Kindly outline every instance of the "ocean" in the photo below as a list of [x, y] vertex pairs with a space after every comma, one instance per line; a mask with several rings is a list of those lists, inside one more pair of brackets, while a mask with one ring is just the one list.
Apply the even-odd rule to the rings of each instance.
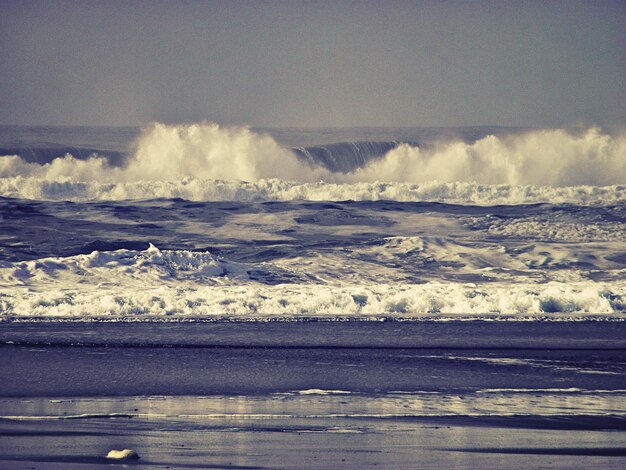
[[0, 451], [0, 468], [92, 468], [110, 464], [109, 450], [131, 448], [141, 456], [136, 465], [165, 468], [623, 468], [626, 451], [626, 134], [623, 129], [576, 128], [558, 129], [488, 127], [445, 128], [255, 129], [206, 122], [180, 125], [154, 124], [141, 128], [33, 127], [0, 126]]
[[254, 319], [298, 317], [351, 318], [492, 317], [565, 319], [604, 316], [622, 319], [626, 306], [626, 139], [624, 132], [589, 129], [450, 128], [256, 129], [203, 123], [184, 125], [154, 124], [145, 128], [0, 127], [0, 315], [4, 318], [144, 319], [153, 318], [181, 319], [231, 317]]

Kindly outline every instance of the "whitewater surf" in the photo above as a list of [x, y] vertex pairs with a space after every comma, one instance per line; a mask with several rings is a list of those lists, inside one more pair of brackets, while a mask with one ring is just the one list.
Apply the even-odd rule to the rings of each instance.
[[336, 318], [453, 318], [467, 314], [475, 318], [624, 318], [626, 297], [626, 133], [618, 129], [423, 128], [289, 129], [261, 130], [204, 122], [184, 125], [153, 124], [145, 128], [1, 128], [0, 143], [0, 235], [0, 314], [5, 318], [135, 319], [160, 317], [172, 319], [232, 317], [253, 319], [313, 317]]

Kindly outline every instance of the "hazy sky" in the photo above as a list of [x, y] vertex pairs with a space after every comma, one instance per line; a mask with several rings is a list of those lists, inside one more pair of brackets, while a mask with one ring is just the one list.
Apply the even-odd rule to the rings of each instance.
[[60, 124], [107, 125], [143, 124], [150, 121], [185, 122], [204, 120], [260, 126], [439, 126], [484, 125], [557, 126], [575, 124], [617, 124], [626, 122], [626, 2], [622, 1], [432, 1], [328, 1], [106, 1], [0, 1], [0, 124]]

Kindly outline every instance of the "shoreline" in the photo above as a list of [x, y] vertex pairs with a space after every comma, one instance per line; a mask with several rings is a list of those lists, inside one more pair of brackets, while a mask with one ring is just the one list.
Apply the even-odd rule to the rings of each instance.
[[398, 390], [467, 393], [480, 389], [552, 389], [623, 390], [626, 358], [626, 322], [415, 322], [409, 323], [385, 322], [151, 323], [35, 323], [0, 324], [0, 348], [4, 360], [0, 365], [0, 377], [5, 379], [0, 396], [191, 395], [244, 393], [249, 395], [314, 389], [372, 393]]
[[[54, 413], [57, 417], [35, 416], [25, 420], [0, 418], [0, 468], [36, 469], [92, 468], [113, 463], [154, 468], [216, 468], [315, 469], [338, 468], [352, 469], [375, 468], [557, 468], [580, 469], [595, 468], [622, 469], [626, 453], [624, 416], [463, 416], [402, 417], [388, 415], [395, 409], [420, 409], [422, 396], [406, 403], [382, 398], [372, 398], [366, 403], [345, 395], [317, 396], [302, 395], [293, 397], [114, 397], [59, 400], [36, 397], [23, 401], [0, 399], [0, 409], [29, 407], [26, 413]], [[141, 458], [132, 462], [110, 462], [105, 457], [110, 449], [132, 448]], [[457, 397], [456, 403], [466, 407], [472, 399]], [[565, 396], [551, 403], [565, 405], [569, 397]], [[530, 396], [526, 403], [532, 403], [537, 397]], [[84, 412], [77, 416], [67, 416], [76, 411]]]
[[283, 469], [452, 468], [593, 468], [622, 469], [626, 452], [626, 321], [567, 322], [429, 321], [127, 322], [34, 322], [0, 322], [0, 383], [0, 468], [57, 470], [92, 468], [112, 464], [105, 457], [111, 449], [133, 449], [142, 457], [131, 465], [155, 468], [277, 468]]

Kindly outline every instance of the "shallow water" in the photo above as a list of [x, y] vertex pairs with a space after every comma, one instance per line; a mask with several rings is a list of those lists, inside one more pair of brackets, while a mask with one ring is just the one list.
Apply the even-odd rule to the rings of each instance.
[[[168, 397], [145, 397], [126, 400], [89, 400], [58, 403], [54, 400], [33, 400], [33, 406], [43, 410], [62, 410], [87, 407], [92, 410], [131, 409], [134, 417], [87, 417], [76, 419], [21, 421], [1, 420], [0, 465], [9, 468], [88, 468], [111, 463], [102, 457], [111, 449], [132, 448], [140, 454], [140, 461], [125, 464], [161, 468], [346, 468], [497, 468], [622, 468], [625, 454], [623, 432], [611, 429], [610, 418], [601, 427], [570, 426], [566, 417], [531, 421], [520, 417], [515, 419], [441, 418], [398, 419], [369, 416], [350, 418], [324, 415], [329, 411], [346, 409], [352, 401], [344, 396], [322, 401], [307, 397], [301, 408], [321, 413], [313, 417], [300, 416], [290, 417], [268, 416], [265, 410], [268, 400], [247, 397], [185, 398], [176, 401]], [[375, 402], [359, 405], [370, 416], [385, 410], [380, 407], [389, 403]], [[137, 416], [137, 411], [148, 412]]]
[[529, 468], [622, 468], [626, 451], [626, 372], [625, 321], [548, 322], [542, 321], [471, 321], [435, 322], [308, 321], [298, 322], [148, 322], [144, 323], [26, 322], [0, 322], [0, 382], [0, 468], [91, 468], [112, 463], [103, 457], [112, 449], [133, 448], [142, 458], [133, 465], [155, 468], [427, 468]]
[[112, 464], [103, 457], [112, 449], [133, 448], [142, 458], [133, 465], [161, 468], [431, 468], [439, 466], [465, 468], [622, 468], [626, 451], [626, 361], [622, 322], [315, 322], [115, 323], [2, 323], [0, 419], [0, 468], [87, 468]]

